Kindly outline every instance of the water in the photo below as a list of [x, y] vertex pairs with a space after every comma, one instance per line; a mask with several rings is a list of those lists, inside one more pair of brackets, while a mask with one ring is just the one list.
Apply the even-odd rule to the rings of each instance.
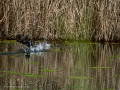
[[24, 53], [35, 54], [42, 54], [44, 52], [49, 51], [50, 47], [50, 46], [51, 45], [46, 42], [41, 42], [39, 43], [33, 47], [31, 46], [30, 48], [26, 47], [23, 47], [23, 50], [26, 52]]
[[36, 43], [36, 47], [32, 47], [29, 49], [23, 45], [16, 43], [2, 42], [4, 43], [0, 43], [0, 90], [8, 90], [6, 89], [15, 90], [19, 90], [17, 89], [24, 90], [118, 90], [120, 89], [119, 85], [120, 69], [119, 71], [120, 66], [119, 61], [120, 63], [120, 44], [111, 43], [111, 44], [107, 43], [103, 44], [99, 43], [83, 42], [71, 42], [73, 43], [66, 42], [61, 44], [47, 43], [39, 43], [41, 42]]

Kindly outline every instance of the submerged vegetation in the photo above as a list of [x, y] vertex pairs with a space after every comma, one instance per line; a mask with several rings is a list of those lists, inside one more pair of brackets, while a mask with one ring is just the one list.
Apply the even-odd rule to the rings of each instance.
[[33, 39], [37, 39], [58, 40], [84, 40], [105, 41], [119, 41], [120, 39], [119, 32], [120, 34], [119, 25], [119, 21], [120, 15], [119, 11], [120, 7], [120, 1], [116, 0], [101, 0], [103, 1], [97, 0], [47, 0], [28, 0], [30, 1], [24, 0], [1, 0], [0, 3], [1, 3], [0, 10], [0, 37], [3, 38], [11, 39], [15, 39], [16, 35], [18, 34], [22, 34], [25, 36], [29, 33]]

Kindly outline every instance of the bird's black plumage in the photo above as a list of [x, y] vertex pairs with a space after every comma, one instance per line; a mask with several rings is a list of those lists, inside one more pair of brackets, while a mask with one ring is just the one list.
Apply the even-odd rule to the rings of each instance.
[[29, 34], [25, 37], [19, 34], [15, 37], [17, 38], [17, 42], [19, 42], [26, 45], [26, 46], [30, 48], [30, 46], [33, 46], [32, 40], [31, 40], [28, 38]]

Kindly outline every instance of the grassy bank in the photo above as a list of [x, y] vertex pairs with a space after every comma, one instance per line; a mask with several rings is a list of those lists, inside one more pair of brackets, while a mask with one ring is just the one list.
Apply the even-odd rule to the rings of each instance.
[[1, 1], [0, 2], [1, 3], [0, 10], [0, 37], [5, 38], [11, 39], [15, 39], [16, 35], [19, 34], [26, 35], [29, 33], [31, 38], [38, 39], [61, 40], [59, 39], [66, 40], [85, 40], [104, 41], [119, 41], [120, 39], [119, 32], [120, 34], [119, 27], [119, 20], [120, 16], [119, 15], [120, 1], [116, 0], [105, 0], [101, 1], [97, 0], [56, 0], [58, 1], [52, 0], [3, 0]]

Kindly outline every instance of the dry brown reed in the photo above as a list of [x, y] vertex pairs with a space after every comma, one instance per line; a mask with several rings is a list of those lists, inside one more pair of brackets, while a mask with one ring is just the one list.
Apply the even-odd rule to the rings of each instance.
[[58, 39], [87, 40], [103, 40], [107, 41], [114, 40], [119, 40], [119, 4], [120, 2], [117, 0], [104, 0], [102, 1], [96, 0], [49, 0], [4, 0], [0, 1], [1, 4], [0, 9], [0, 36], [4, 36], [9, 37], [15, 39], [15, 36], [19, 33], [25, 35], [29, 33], [31, 36], [31, 38], [42, 39]]
[[118, 0], [104, 0], [102, 1], [98, 0], [95, 2], [96, 14], [95, 12], [96, 16], [96, 20], [95, 23], [96, 21], [95, 27], [93, 33], [95, 33], [91, 36], [95, 39], [93, 40], [104, 41], [120, 41], [120, 35], [119, 37], [120, 32], [119, 27], [120, 29], [119, 23], [120, 25], [120, 11], [119, 13], [120, 7], [120, 1]]

